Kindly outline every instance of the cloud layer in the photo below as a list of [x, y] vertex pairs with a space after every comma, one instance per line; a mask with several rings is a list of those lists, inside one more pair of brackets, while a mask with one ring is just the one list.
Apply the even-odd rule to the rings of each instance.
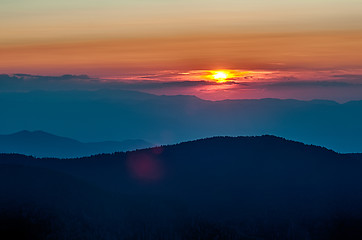
[[256, 72], [245, 72], [235, 77], [224, 83], [218, 83], [215, 81], [205, 80], [201, 77], [208, 71], [192, 71], [187, 73], [179, 72], [168, 72], [165, 71], [147, 74], [126, 74], [120, 77], [106, 78], [95, 78], [84, 75], [43, 76], [26, 74], [0, 75], [0, 92], [27, 91], [34, 91], [38, 90], [49, 91], [66, 91], [77, 90], [90, 91], [104, 89], [112, 89], [140, 91], [161, 95], [194, 95], [204, 99], [213, 100], [234, 99], [277, 98], [292, 98], [305, 100], [316, 99], [327, 99], [343, 102], [351, 100], [360, 100], [362, 95], [362, 75], [358, 74], [342, 74], [324, 73], [319, 76], [314, 76], [314, 79], [304, 79], [300, 77], [308, 77], [308, 74], [300, 75], [291, 73], [269, 72], [258, 73]]

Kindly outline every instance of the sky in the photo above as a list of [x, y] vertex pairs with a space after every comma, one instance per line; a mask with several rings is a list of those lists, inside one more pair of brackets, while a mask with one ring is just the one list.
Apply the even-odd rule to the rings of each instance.
[[[106, 84], [129, 84], [128, 88], [144, 86], [145, 81], [149, 81], [145, 91], [162, 94], [191, 94], [207, 99], [218, 100], [228, 98], [258, 98], [269, 97], [311, 99], [316, 98], [324, 98], [342, 101], [354, 100], [361, 96], [362, 72], [362, 0], [306, 0], [302, 1], [280, 0], [188, 0], [179, 1], [167, 0], [79, 0], [65, 1], [43, 0], [1, 0], [0, 5], [0, 73], [10, 75], [18, 73], [49, 76], [61, 76], [65, 74], [86, 75]], [[179, 88], [171, 88], [154, 82], [181, 82], [196, 81], [196, 87]], [[219, 82], [211, 76], [216, 70], [228, 73], [227, 81]], [[197, 82], [202, 82], [202, 88]]]

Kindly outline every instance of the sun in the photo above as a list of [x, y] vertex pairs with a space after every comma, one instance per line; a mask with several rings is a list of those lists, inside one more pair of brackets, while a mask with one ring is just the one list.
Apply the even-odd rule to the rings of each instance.
[[214, 79], [218, 81], [216, 82], [221, 82], [219, 83], [225, 82], [228, 77], [228, 73], [224, 71], [215, 71], [212, 76], [213, 76]]

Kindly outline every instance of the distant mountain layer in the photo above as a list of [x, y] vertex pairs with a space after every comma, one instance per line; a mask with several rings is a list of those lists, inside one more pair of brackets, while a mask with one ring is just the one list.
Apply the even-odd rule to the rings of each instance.
[[362, 152], [362, 101], [350, 102], [342, 104], [331, 101], [322, 100], [306, 101], [271, 99], [246, 100], [206, 101], [193, 96], [159, 96], [139, 92], [115, 90], [102, 90], [98, 91], [67, 91], [51, 92], [41, 91], [12, 93], [8, 92], [0, 92], [0, 133], [10, 133], [25, 129], [35, 130], [39, 129], [62, 136], [67, 136], [87, 143], [96, 139], [110, 139], [119, 141], [125, 139], [146, 139], [151, 142], [159, 144], [167, 144], [214, 136], [250, 136], [270, 134], [330, 148], [339, 152]]
[[[362, 174], [362, 154], [339, 154], [325, 148], [295, 142], [272, 136], [259, 137], [218, 137], [129, 152], [124, 152], [74, 159], [38, 159], [28, 156], [13, 154], [0, 154], [0, 219], [1, 225], [0, 232], [15, 219], [10, 217], [15, 215], [18, 223], [32, 233], [40, 226], [44, 227], [40, 230], [47, 238], [58, 239], [70, 236], [81, 239], [251, 239], [361, 239], [362, 215]], [[15, 228], [14, 233], [20, 234], [19, 227]]]
[[118, 141], [110, 141], [98, 142], [84, 143], [70, 138], [62, 137], [51, 134], [41, 131], [23, 131], [12, 134], [6, 135], [0, 135], [0, 153], [16, 153], [35, 156], [36, 157], [49, 157], [68, 158], [81, 157], [104, 153], [109, 153], [141, 149], [153, 146], [152, 144], [142, 140], [129, 140], [117, 142]]

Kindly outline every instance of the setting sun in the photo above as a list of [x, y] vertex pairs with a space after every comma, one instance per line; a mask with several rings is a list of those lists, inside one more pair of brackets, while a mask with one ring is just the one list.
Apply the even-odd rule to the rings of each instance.
[[217, 71], [213, 74], [213, 78], [216, 80], [218, 81], [216, 82], [225, 82], [228, 77], [228, 74], [226, 72], [222, 71]]

